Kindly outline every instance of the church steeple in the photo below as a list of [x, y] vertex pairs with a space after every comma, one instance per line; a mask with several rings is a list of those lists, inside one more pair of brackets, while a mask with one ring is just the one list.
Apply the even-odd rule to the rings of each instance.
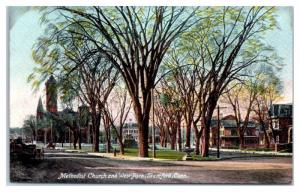
[[43, 117], [44, 110], [43, 107], [41, 98], [40, 96], [38, 103], [37, 109], [36, 113], [38, 113], [36, 115], [37, 119], [42, 119]]
[[51, 75], [49, 79], [47, 80], [46, 85], [46, 108], [48, 112], [56, 113], [57, 111], [57, 82], [53, 76]]

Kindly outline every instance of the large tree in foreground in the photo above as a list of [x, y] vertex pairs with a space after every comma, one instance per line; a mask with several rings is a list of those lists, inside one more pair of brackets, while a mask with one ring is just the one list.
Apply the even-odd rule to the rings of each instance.
[[[61, 30], [67, 30], [72, 33], [80, 36], [87, 41], [93, 43], [99, 53], [104, 54], [107, 59], [112, 62], [122, 75], [127, 87], [133, 103], [133, 107], [138, 125], [139, 139], [139, 155], [143, 157], [148, 157], [148, 137], [149, 119], [151, 104], [151, 91], [154, 87], [154, 83], [158, 69], [170, 45], [182, 32], [186, 30], [197, 21], [199, 17], [195, 18], [195, 9], [191, 8], [173, 7], [116, 7], [112, 8], [98, 7], [59, 7], [52, 13], [65, 18], [65, 21], [61, 22]], [[72, 25], [80, 26], [82, 30], [72, 30]]]

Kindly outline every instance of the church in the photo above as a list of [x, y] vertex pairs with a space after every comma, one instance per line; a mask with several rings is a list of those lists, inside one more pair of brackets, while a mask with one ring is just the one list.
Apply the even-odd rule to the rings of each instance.
[[57, 82], [52, 74], [45, 83], [46, 91], [46, 111], [44, 109], [41, 98], [39, 98], [36, 113], [37, 131], [36, 129], [37, 136], [36, 140], [45, 144], [52, 143], [61, 143], [62, 147], [64, 143], [73, 143], [74, 147], [76, 146], [76, 143], [91, 143], [92, 140], [91, 127], [89, 120], [89, 110], [87, 106], [79, 106], [77, 112], [70, 108], [66, 108], [62, 111], [58, 111], [57, 102], [58, 98], [57, 89]]

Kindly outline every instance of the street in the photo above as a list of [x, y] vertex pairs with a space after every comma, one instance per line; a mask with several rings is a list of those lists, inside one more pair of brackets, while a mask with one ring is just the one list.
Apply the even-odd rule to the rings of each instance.
[[179, 161], [127, 160], [112, 158], [102, 158], [86, 154], [66, 153], [48, 153], [43, 161], [25, 162], [15, 161], [11, 163], [10, 181], [14, 183], [65, 183], [82, 184], [86, 183], [123, 184], [140, 184], [144, 183], [155, 184], [185, 184], [189, 183], [208, 184], [292, 184], [292, 157], [265, 157], [267, 156], [256, 157], [244, 156], [236, 153], [235, 158], [228, 158], [224, 160], [216, 161]]

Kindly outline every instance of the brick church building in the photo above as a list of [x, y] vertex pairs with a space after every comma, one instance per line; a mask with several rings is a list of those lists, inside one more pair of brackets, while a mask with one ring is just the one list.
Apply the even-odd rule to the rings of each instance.
[[[88, 120], [85, 126], [75, 126], [76, 118], [80, 118], [84, 111], [88, 113], [88, 106], [82, 106], [78, 107], [78, 113], [69, 108], [67, 108], [61, 111], [58, 111], [57, 102], [58, 97], [57, 94], [57, 82], [52, 74], [45, 84], [46, 88], [46, 109], [45, 111], [40, 97], [37, 108], [36, 112], [37, 132], [37, 141], [42, 142], [46, 144], [51, 142], [56, 143], [69, 143], [74, 141], [74, 137], [80, 138], [81, 143], [89, 143], [92, 141], [90, 129], [92, 128], [90, 127]], [[70, 123], [74, 126], [69, 126]]]

